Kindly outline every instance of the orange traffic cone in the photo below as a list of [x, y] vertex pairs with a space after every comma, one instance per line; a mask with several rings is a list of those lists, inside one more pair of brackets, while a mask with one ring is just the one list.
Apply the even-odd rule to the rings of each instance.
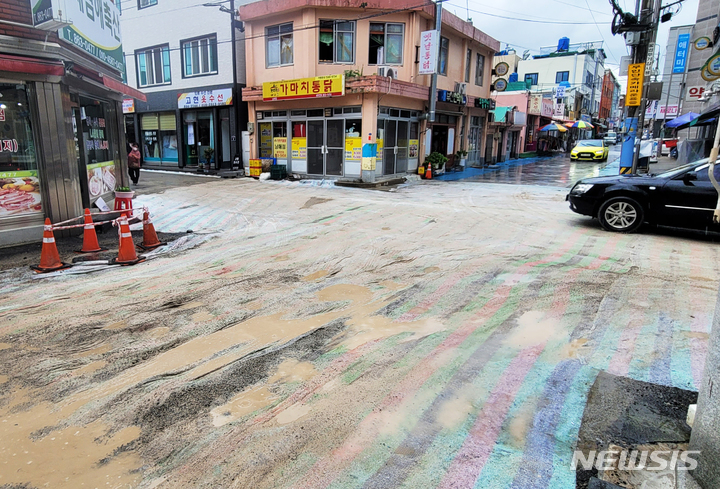
[[83, 246], [79, 253], [93, 253], [107, 250], [105, 248], [100, 247], [97, 237], [91, 214], [89, 209], [85, 209], [84, 220], [84, 225]]
[[150, 211], [144, 210], [143, 219], [143, 242], [137, 246], [144, 250], [152, 250], [158, 247], [166, 244], [167, 243], [160, 242], [158, 238], [153, 224], [150, 219], [149, 212]]
[[120, 238], [119, 243], [119, 249], [117, 257], [109, 261], [109, 264], [133, 265], [145, 260], [145, 256], [137, 256], [134, 244], [127, 219], [125, 216], [121, 216], [118, 221]]
[[432, 166], [430, 165], [428, 165], [425, 175], [425, 178], [428, 179], [432, 179]]
[[61, 262], [59, 256], [55, 241], [51, 222], [49, 218], [46, 218], [44, 226], [43, 240], [40, 264], [31, 268], [39, 273], [54, 271], [72, 267], [72, 265]]

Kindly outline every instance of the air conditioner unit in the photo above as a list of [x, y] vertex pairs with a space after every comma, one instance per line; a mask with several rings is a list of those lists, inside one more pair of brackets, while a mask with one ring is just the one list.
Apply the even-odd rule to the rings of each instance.
[[378, 76], [383, 76], [395, 79], [397, 78], [397, 69], [392, 67], [382, 66], [377, 68], [377, 72]]
[[457, 82], [455, 84], [455, 89], [454, 91], [461, 94], [461, 95], [465, 95], [466, 91], [467, 83]]

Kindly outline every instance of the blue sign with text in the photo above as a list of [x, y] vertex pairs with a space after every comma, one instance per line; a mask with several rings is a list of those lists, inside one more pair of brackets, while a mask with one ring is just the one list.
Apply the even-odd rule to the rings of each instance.
[[673, 73], [683, 73], [685, 72], [689, 48], [689, 43], [690, 33], [680, 34], [678, 38], [674, 62], [673, 67]]

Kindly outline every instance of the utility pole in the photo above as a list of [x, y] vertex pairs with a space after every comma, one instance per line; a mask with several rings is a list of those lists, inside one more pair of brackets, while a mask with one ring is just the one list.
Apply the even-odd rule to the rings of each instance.
[[[649, 63], [654, 64], [654, 53], [651, 60], [647, 59], [650, 44], [655, 45], [658, 25], [660, 16], [661, 0], [642, 0], [643, 5], [642, 12], [642, 18], [651, 17], [651, 29], [643, 33], [641, 42], [633, 52], [633, 63]], [[643, 78], [642, 99], [639, 108], [639, 115], [636, 111], [637, 125], [636, 134], [638, 131], [640, 137], [635, 139], [632, 164], [632, 173], [636, 175], [642, 137], [644, 130], [644, 117], [646, 109], [647, 99], [648, 84], [647, 68], [645, 71], [646, 76]]]
[[231, 32], [232, 52], [233, 86], [232, 91], [234, 116], [235, 120], [235, 129], [233, 137], [235, 138], [235, 158], [241, 158], [241, 144], [239, 135], [240, 113], [240, 99], [237, 87], [237, 71], [236, 20], [237, 12], [235, 9], [235, 0], [230, 0], [231, 20]]
[[442, 0], [436, 0], [436, 28], [437, 34], [436, 57], [437, 64], [435, 72], [432, 74], [429, 105], [429, 115], [428, 122], [435, 122], [435, 116], [437, 96], [437, 79], [440, 66], [440, 50], [441, 40], [440, 36], [442, 23]]

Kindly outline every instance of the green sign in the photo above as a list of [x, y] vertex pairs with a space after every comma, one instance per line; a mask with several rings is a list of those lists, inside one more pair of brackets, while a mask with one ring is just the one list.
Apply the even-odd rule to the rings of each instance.
[[0, 172], [0, 179], [13, 178], [38, 177], [37, 170], [32, 171], [18, 171], [4, 172]]

